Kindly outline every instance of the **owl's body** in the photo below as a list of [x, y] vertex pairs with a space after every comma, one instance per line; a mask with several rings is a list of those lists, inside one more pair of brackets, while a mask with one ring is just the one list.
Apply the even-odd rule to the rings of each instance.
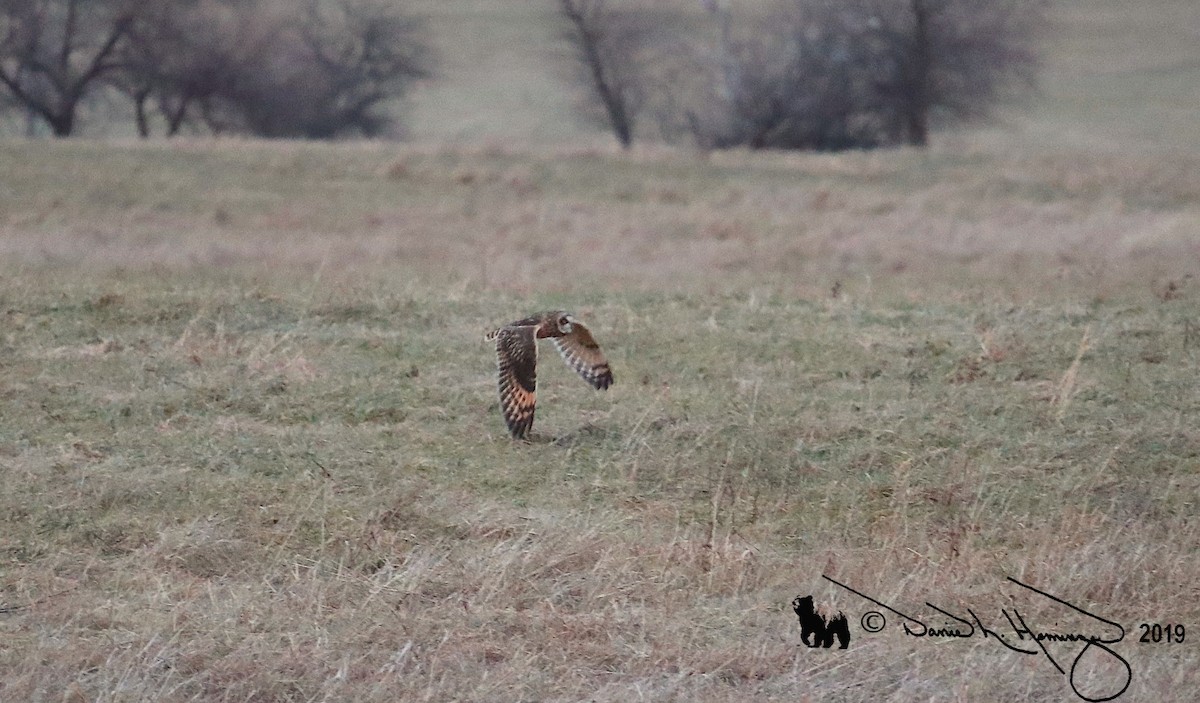
[[613, 376], [606, 358], [588, 329], [566, 311], [546, 311], [508, 324], [487, 334], [484, 339], [496, 341], [499, 398], [501, 409], [510, 432], [514, 438], [525, 439], [533, 423], [536, 400], [537, 339], [551, 338], [566, 363], [597, 390], [607, 389], [613, 382]]

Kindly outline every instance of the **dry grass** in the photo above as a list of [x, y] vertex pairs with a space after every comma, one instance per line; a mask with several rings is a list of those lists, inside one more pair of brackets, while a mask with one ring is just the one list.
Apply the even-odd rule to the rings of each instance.
[[[1090, 631], [1094, 624], [1012, 586], [1011, 575], [1123, 623], [1133, 682], [1122, 700], [1189, 700], [1200, 684], [1195, 644], [1138, 644], [1139, 623], [1199, 622], [1200, 405], [1194, 388], [1200, 354], [1200, 164], [1188, 138], [1196, 120], [1141, 120], [1142, 112], [1186, 100], [1186, 90], [1157, 97], [1082, 88], [1155, 84], [1162, 67], [1144, 57], [1101, 62], [1107, 44], [1069, 34], [1034, 117], [1015, 126], [1031, 143], [1000, 134], [945, 135], [933, 151], [800, 155], [469, 146], [215, 142], [0, 144], [0, 620], [0, 701], [591, 700], [1070, 701], [1069, 685], [1045, 658], [1012, 654], [991, 640], [916, 642], [897, 627], [868, 635], [857, 622], [870, 605], [820, 579], [822, 572], [939, 625], [925, 601], [998, 627], [1013, 606], [1038, 625]], [[591, 324], [612, 360], [618, 384], [594, 394], [555, 361], [542, 368], [537, 442], [509, 442], [495, 406], [491, 354], [480, 335], [496, 323], [548, 306], [572, 308]], [[802, 649], [790, 599], [802, 593], [849, 615], [854, 639], [846, 652]], [[561, 129], [489, 100], [477, 126], [442, 117], [450, 136], [472, 140], [512, 119], [541, 134]], [[1132, 10], [1058, 3], [1059, 18], [1119, 26]], [[525, 57], [494, 70], [534, 70], [539, 63], [511, 16], [494, 34]], [[1186, 65], [1187, 3], [1176, 7], [1164, 52]], [[1094, 695], [1115, 678], [1111, 661], [1091, 657], [1079, 678]], [[441, 3], [444, 26], [477, 0]], [[1093, 117], [1133, 147], [1079, 127]], [[1069, 667], [1074, 648], [1056, 644], [1058, 660]], [[526, 104], [558, 104], [545, 90]]]
[[1012, 299], [1100, 297], [1122, 291], [1184, 284], [1198, 253], [1195, 233], [1200, 210], [1200, 158], [1180, 154], [1170, 158], [1072, 153], [1002, 154], [978, 148], [816, 155], [719, 154], [709, 158], [651, 149], [621, 159], [599, 151], [477, 149], [182, 142], [164, 145], [47, 145], [10, 143], [0, 147], [16, 174], [1, 193], [0, 252], [9, 262], [106, 268], [304, 269], [315, 276], [407, 274], [456, 284], [460, 290], [501, 289], [517, 292], [612, 289], [717, 291], [748, 288], [817, 297], [838, 285], [839, 293], [859, 299], [877, 294], [925, 297], [999, 291]]
[[[1194, 645], [1137, 644], [1137, 622], [1197, 622], [1200, 606], [1195, 495], [1200, 490], [1194, 283], [1198, 185], [1187, 156], [1154, 164], [1083, 154], [908, 153], [790, 156], [571, 153], [232, 143], [157, 146], [5, 144], [4, 160], [23, 175], [3, 191], [0, 363], [0, 537], [3, 700], [1066, 700], [1071, 690], [1047, 660], [1004, 652], [994, 641], [916, 642], [893, 627], [869, 636], [856, 623], [869, 604], [820, 580], [823, 572], [909, 611], [973, 608], [992, 627], [1013, 604], [1030, 620], [1088, 628], [1049, 602], [1027, 599], [1004, 578], [1011, 575], [1096, 610], [1129, 628], [1120, 650], [1135, 672], [1127, 700], [1180, 700], [1197, 685]], [[610, 393], [592, 393], [554, 362], [543, 369], [537, 442], [515, 445], [502, 434], [484, 329], [535, 308], [570, 306], [594, 326], [619, 376]], [[847, 652], [803, 650], [789, 600], [800, 592], [851, 615], [854, 639]], [[1091, 663], [1089, 686], [1114, 675], [1103, 659]]]

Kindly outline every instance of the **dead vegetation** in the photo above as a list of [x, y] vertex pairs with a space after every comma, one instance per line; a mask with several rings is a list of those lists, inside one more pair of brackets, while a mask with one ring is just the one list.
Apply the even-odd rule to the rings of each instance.
[[[825, 573], [906, 611], [973, 609], [992, 628], [1012, 604], [1040, 624], [1090, 625], [1006, 582], [1016, 577], [1122, 623], [1133, 679], [1126, 700], [1182, 700], [1200, 685], [1194, 646], [1137, 642], [1140, 622], [1195, 624], [1200, 614], [1196, 496], [1200, 494], [1199, 317], [1195, 312], [1200, 173], [1194, 154], [1024, 149], [965, 140], [916, 151], [806, 155], [344, 144], [336, 146], [181, 141], [167, 145], [2, 143], [0, 157], [11, 176], [0, 183], [0, 693], [3, 701], [589, 700], [1054, 701], [1071, 699], [1070, 686], [1047, 660], [1008, 652], [991, 640], [916, 642], [893, 623], [873, 636], [858, 624], [869, 604], [819, 578]], [[581, 394], [569, 370], [551, 364], [539, 380], [541, 441], [511, 443], [494, 406], [493, 360], [480, 335], [515, 312], [568, 306], [593, 323], [618, 377], [608, 395]], [[853, 640], [845, 652], [801, 649], [791, 598], [805, 593], [850, 616]], [[1080, 664], [1094, 694], [1114, 681], [1113, 662], [1089, 657]]]

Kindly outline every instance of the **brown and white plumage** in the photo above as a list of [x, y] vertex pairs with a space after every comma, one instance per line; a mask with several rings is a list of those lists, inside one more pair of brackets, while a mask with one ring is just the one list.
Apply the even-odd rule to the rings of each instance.
[[525, 439], [533, 423], [536, 401], [537, 338], [551, 338], [565, 362], [593, 387], [600, 390], [607, 389], [613, 382], [613, 376], [606, 358], [589, 330], [566, 311], [546, 311], [508, 324], [487, 334], [485, 340], [495, 340], [496, 346], [500, 406], [508, 428], [514, 438]]

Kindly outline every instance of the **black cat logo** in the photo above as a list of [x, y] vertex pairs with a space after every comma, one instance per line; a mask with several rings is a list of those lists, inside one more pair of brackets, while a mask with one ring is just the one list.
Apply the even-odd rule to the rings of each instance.
[[832, 647], [835, 637], [840, 644], [839, 649], [847, 649], [850, 639], [849, 626], [846, 616], [840, 612], [828, 620], [815, 609], [813, 597], [809, 596], [797, 596], [792, 602], [793, 609], [799, 619], [801, 626], [801, 638], [803, 643], [810, 648], [822, 647], [827, 648]]

